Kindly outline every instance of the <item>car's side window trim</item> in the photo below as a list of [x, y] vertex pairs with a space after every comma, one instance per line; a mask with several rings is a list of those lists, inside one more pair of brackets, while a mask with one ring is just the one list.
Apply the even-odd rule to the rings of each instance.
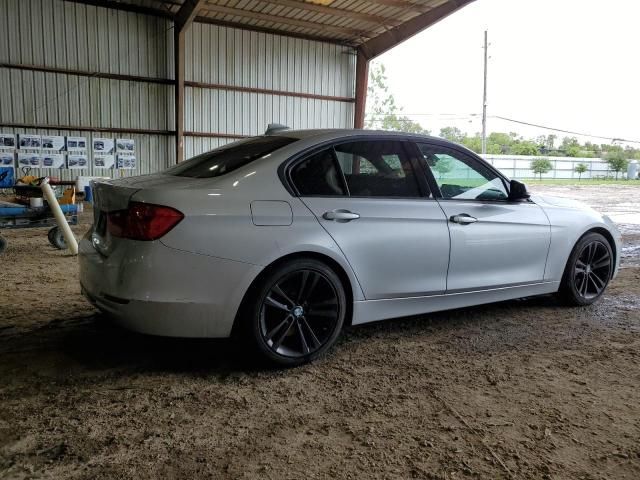
[[418, 144], [424, 144], [430, 147], [442, 149], [445, 154], [447, 150], [471, 161], [471, 165], [478, 163], [496, 175], [500, 179], [507, 194], [507, 198], [501, 199], [470, 199], [448, 198], [443, 196], [431, 169], [422, 162], [420, 162], [429, 180], [429, 184], [435, 188], [439, 201], [473, 202], [488, 203], [511, 203], [508, 197], [509, 191], [509, 183], [506, 177], [492, 165], [480, 158], [470, 155], [462, 150], [446, 145], [442, 145], [434, 142], [424, 141], [414, 139], [413, 142], [418, 154], [423, 155]]
[[[386, 136], [374, 137], [363, 135], [358, 135], [337, 139], [332, 139], [304, 150], [285, 160], [278, 168], [278, 174], [287, 191], [293, 196], [307, 198], [344, 198], [392, 200], [420, 200], [435, 201], [435, 194], [431, 191], [429, 183], [420, 181], [420, 170], [417, 170], [412, 159], [414, 155], [412, 149], [417, 147], [412, 147], [412, 140], [405, 137], [392, 135]], [[419, 192], [419, 196], [364, 196], [352, 195], [349, 190], [344, 173], [340, 165], [334, 147], [347, 143], [357, 142], [359, 141], [395, 141], [401, 143], [405, 153], [409, 157]], [[291, 177], [291, 171], [296, 165], [310, 156], [331, 148], [334, 160], [339, 168], [341, 180], [345, 188], [346, 195], [301, 195], [297, 189]], [[418, 156], [414, 160], [419, 163]]]

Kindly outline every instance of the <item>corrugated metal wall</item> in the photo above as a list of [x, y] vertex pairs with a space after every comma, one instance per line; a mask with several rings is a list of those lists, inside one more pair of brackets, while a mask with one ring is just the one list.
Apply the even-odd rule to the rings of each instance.
[[[173, 24], [168, 19], [59, 0], [0, 0], [0, 63], [80, 71], [85, 74], [0, 67], [0, 132], [86, 136], [90, 143], [93, 137], [132, 138], [136, 139], [137, 169], [119, 173], [129, 175], [158, 171], [175, 162], [175, 139], [172, 135], [77, 131], [74, 127], [93, 129], [140, 129], [167, 132], [174, 131], [174, 85], [129, 79], [96, 78], [89, 73], [136, 76], [167, 80], [174, 79]], [[277, 122], [296, 128], [349, 127], [353, 125], [355, 60], [353, 49], [331, 44], [194, 22], [186, 34], [186, 81], [200, 84], [185, 88], [185, 131], [191, 132], [184, 138], [186, 158], [231, 141], [224, 134], [243, 136], [262, 133], [268, 123]], [[42, 170], [33, 173], [70, 179], [78, 175], [100, 175], [115, 173], [91, 167], [85, 170]], [[15, 124], [31, 125], [35, 128], [14, 128]], [[238, 87], [263, 91], [238, 91]], [[90, 166], [93, 152], [88, 151]]]
[[[1, 0], [0, 31], [0, 62], [41, 66], [84, 71], [165, 78], [173, 76], [172, 23], [166, 19], [57, 0]], [[139, 135], [105, 132], [95, 133], [66, 130], [23, 129], [2, 127], [2, 122], [44, 125], [64, 125], [103, 128], [170, 130], [174, 128], [173, 86], [154, 83], [97, 78], [68, 74], [0, 68], [0, 130], [11, 133], [45, 133], [70, 136], [102, 137], [135, 138], [138, 159], [138, 169], [124, 173], [128, 175], [156, 171], [174, 162], [175, 139], [169, 135]], [[43, 170], [35, 174], [59, 176], [68, 179], [79, 175], [99, 175], [113, 172], [90, 168], [83, 170]]]
[[[332, 44], [199, 23], [194, 23], [186, 34], [186, 50], [185, 81], [254, 89], [263, 89], [321, 96], [353, 98], [355, 87], [355, 58], [353, 49]], [[231, 90], [220, 88], [187, 87], [185, 93], [185, 130], [192, 132], [211, 132], [240, 135], [255, 135], [264, 132], [267, 124], [274, 122], [285, 124], [293, 128], [348, 128], [353, 127], [354, 103], [346, 101]], [[191, 136], [185, 139], [185, 156], [188, 157], [232, 140]]]

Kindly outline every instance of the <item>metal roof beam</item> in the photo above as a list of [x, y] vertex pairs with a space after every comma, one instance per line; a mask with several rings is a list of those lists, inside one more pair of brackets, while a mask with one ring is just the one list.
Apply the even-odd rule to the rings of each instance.
[[372, 34], [366, 31], [306, 21], [282, 16], [229, 7], [207, 3], [202, 13], [208, 12], [257, 20], [310, 29], [320, 32], [331, 32], [339, 35], [343, 35], [343, 41], [353, 37], [363, 37], [370, 38]]
[[181, 31], [183, 30], [192, 23], [199, 11], [206, 2], [203, 0], [185, 0], [181, 7], [175, 15], [174, 20], [176, 30]]
[[124, 11], [173, 19], [173, 15], [170, 11], [128, 3], [112, 0], [64, 0], [67, 2], [85, 4], [100, 7]]
[[444, 3], [410, 19], [402, 24], [362, 43], [358, 48], [367, 59], [372, 59], [378, 56], [441, 20], [475, 0], [449, 0]]
[[311, 11], [336, 17], [345, 17], [378, 25], [399, 25], [401, 22], [391, 17], [387, 17], [379, 15], [372, 14], [354, 11], [347, 9], [311, 3], [303, 0], [275, 0], [268, 2], [270, 3], [298, 9], [306, 11]]

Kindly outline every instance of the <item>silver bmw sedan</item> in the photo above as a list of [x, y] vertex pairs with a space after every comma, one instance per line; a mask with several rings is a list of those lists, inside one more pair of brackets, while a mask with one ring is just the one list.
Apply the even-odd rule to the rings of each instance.
[[248, 346], [272, 362], [289, 366], [311, 361], [330, 349], [345, 324], [355, 324], [556, 292], [569, 305], [589, 305], [598, 299], [617, 272], [620, 254], [620, 234], [610, 219], [575, 201], [529, 194], [521, 182], [510, 180], [471, 151], [441, 139], [410, 134], [356, 130], [277, 130], [226, 145], [156, 174], [94, 183], [94, 224], [80, 243], [80, 279], [83, 292], [93, 304], [127, 328], [148, 334], [185, 337], [228, 337], [237, 334]]

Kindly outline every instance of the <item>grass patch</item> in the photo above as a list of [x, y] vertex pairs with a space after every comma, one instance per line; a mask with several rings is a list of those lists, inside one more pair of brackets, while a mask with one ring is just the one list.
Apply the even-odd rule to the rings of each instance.
[[610, 179], [584, 179], [580, 180], [576, 179], [547, 179], [543, 178], [542, 180], [538, 179], [517, 179], [529, 185], [555, 185], [578, 186], [582, 185], [585, 186], [599, 185], [622, 186], [636, 186], [640, 187], [640, 180]]

